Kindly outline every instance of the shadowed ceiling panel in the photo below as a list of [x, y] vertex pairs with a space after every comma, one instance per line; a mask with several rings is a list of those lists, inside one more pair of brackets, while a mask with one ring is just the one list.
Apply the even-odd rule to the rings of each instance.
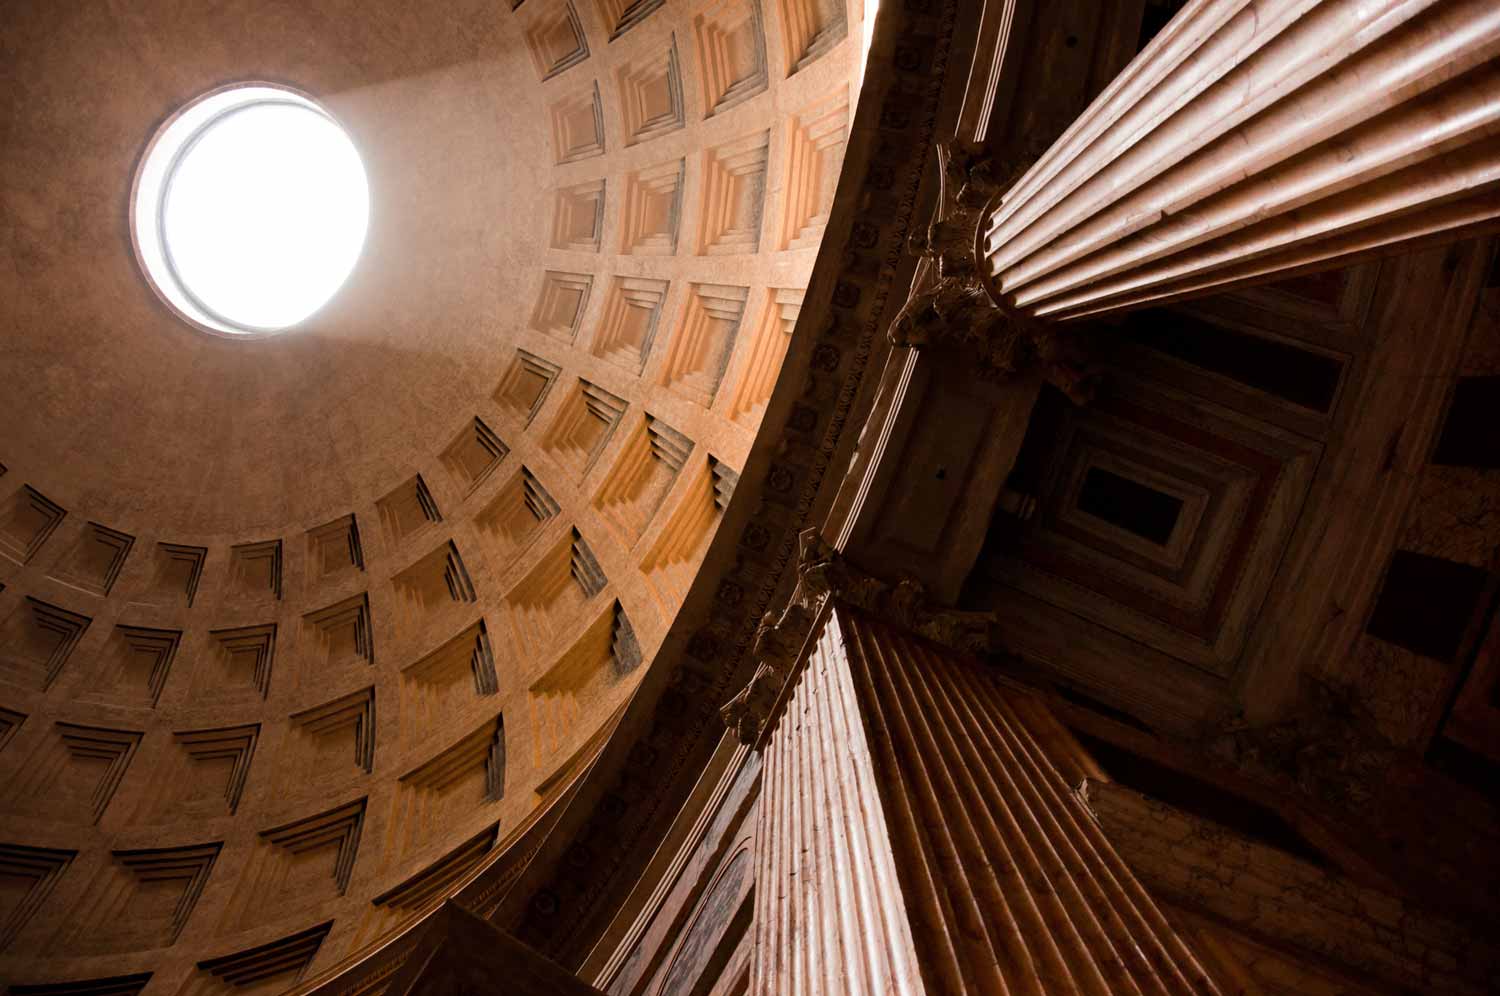
[[27, 484], [12, 495], [0, 510], [0, 552], [22, 563], [29, 561], [48, 539], [66, 515], [66, 511]]

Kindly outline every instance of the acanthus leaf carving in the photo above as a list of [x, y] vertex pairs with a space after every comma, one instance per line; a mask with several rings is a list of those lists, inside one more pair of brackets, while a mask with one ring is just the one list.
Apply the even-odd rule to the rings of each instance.
[[914, 230], [908, 238], [908, 251], [920, 258], [907, 302], [890, 325], [887, 335], [892, 345], [917, 349], [949, 341], [977, 353], [984, 376], [1006, 381], [1039, 364], [1049, 381], [1077, 404], [1090, 401], [1099, 379], [1076, 340], [1053, 325], [1014, 307], [986, 281], [981, 268], [983, 224], [1006, 192], [1038, 156], [1027, 151], [1009, 162], [996, 162], [956, 142], [936, 146], [940, 172], [940, 193], [934, 216], [927, 228]]
[[758, 742], [788, 681], [794, 676], [802, 649], [827, 602], [831, 599], [878, 616], [934, 642], [965, 653], [984, 656], [1001, 650], [994, 613], [962, 611], [931, 603], [921, 583], [907, 577], [892, 583], [866, 574], [845, 560], [814, 526], [799, 533], [799, 559], [796, 585], [781, 613], [767, 612], [756, 631], [751, 650], [757, 668], [750, 682], [720, 710], [723, 719], [741, 743], [752, 746]]

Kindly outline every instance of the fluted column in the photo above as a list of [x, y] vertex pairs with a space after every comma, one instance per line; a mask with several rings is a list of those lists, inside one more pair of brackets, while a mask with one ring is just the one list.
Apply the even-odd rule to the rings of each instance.
[[1500, 2], [1476, 0], [1192, 0], [982, 219], [978, 246], [990, 291], [1014, 309], [1039, 318], [1065, 321], [1295, 272], [1335, 266], [1403, 244], [1451, 241], [1491, 227], [1500, 215]]
[[836, 604], [826, 612], [771, 715], [761, 742], [764, 756], [751, 992], [765, 994], [907, 993], [1058, 994], [1203, 994], [1221, 992], [1075, 797], [1051, 757], [1059, 730], [1036, 730], [1042, 704], [1003, 687], [980, 666], [863, 613]]
[[806, 996], [821, 994], [915, 994], [923, 992], [887, 823], [875, 815], [882, 811], [875, 760], [859, 711], [838, 623], [828, 625], [810, 652], [783, 712], [768, 732], [764, 747], [758, 831], [752, 993]]

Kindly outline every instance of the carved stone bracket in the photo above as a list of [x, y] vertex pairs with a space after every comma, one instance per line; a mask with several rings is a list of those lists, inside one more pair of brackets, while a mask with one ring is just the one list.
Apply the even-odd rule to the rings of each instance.
[[930, 603], [922, 584], [908, 578], [892, 583], [870, 576], [851, 565], [812, 527], [799, 534], [798, 581], [782, 613], [768, 612], [757, 630], [751, 650], [758, 667], [750, 682], [720, 710], [726, 724], [744, 745], [757, 743], [787, 682], [792, 678], [802, 649], [825, 604], [832, 599], [876, 615], [929, 640], [964, 653], [984, 655], [1001, 650], [994, 613], [961, 611]]
[[766, 724], [784, 681], [784, 676], [762, 663], [749, 683], [733, 698], [720, 709], [727, 727], [734, 731], [739, 743], [750, 746], [756, 745]]
[[907, 249], [920, 258], [910, 295], [887, 332], [892, 345], [919, 349], [940, 342], [956, 343], [976, 352], [984, 375], [1003, 380], [1016, 376], [1034, 364], [1041, 364], [1049, 380], [1077, 403], [1087, 403], [1097, 381], [1076, 341], [1053, 325], [1012, 307], [984, 276], [981, 245], [985, 221], [1036, 156], [1028, 154], [1011, 163], [998, 163], [954, 143], [936, 146], [941, 178], [940, 193], [934, 217], [926, 229], [912, 232]]

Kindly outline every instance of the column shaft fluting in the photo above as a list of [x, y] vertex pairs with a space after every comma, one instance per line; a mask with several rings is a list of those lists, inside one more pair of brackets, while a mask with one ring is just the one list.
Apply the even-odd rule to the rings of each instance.
[[1455, 240], [1493, 227], [1500, 216], [1500, 6], [1489, 0], [1197, 0], [1186, 7], [1013, 187], [982, 228], [981, 247], [992, 288], [1021, 311], [1055, 321], [1090, 316], [1341, 264], [1401, 246]]
[[1079, 802], [1048, 753], [1052, 738], [1032, 730], [1039, 704], [1005, 688], [977, 665], [857, 612], [834, 608], [765, 743], [764, 792], [758, 842], [761, 873], [756, 898], [757, 994], [890, 992], [1189, 996], [1220, 991]]

